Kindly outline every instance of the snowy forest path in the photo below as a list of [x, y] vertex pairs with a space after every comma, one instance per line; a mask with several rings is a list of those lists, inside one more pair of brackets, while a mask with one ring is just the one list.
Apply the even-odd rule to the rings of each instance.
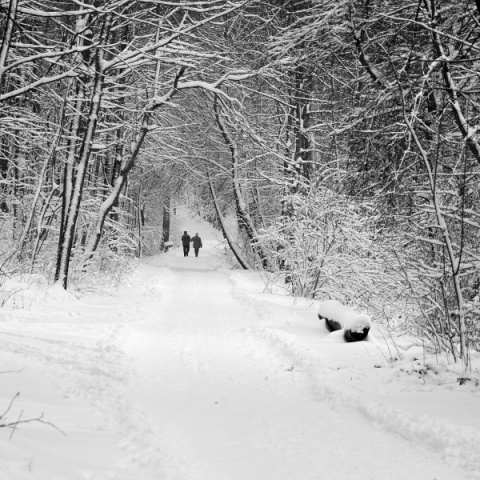
[[[149, 447], [142, 450], [143, 462], [154, 478], [192, 480], [299, 479], [379, 479], [454, 480], [466, 477], [440, 462], [421, 447], [380, 429], [354, 409], [336, 410], [313, 395], [303, 371], [294, 368], [267, 343], [249, 333], [255, 326], [259, 307], [244, 301], [214, 257], [185, 258], [177, 251], [149, 262], [143, 266], [143, 274], [159, 307], [142, 321], [132, 324], [125, 347], [136, 379], [130, 390], [128, 402], [141, 411], [149, 431], [138, 434]], [[139, 461], [137, 449], [132, 461]]]

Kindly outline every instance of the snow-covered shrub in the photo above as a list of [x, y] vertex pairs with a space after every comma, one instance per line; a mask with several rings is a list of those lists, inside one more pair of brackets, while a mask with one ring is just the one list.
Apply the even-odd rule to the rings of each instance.
[[0, 285], [0, 306], [12, 309], [29, 309], [37, 306], [39, 302], [45, 300], [45, 293], [48, 286], [48, 281], [44, 276], [37, 274], [17, 274], [9, 277], [4, 283]]
[[354, 201], [323, 188], [312, 191], [308, 196], [299, 195], [294, 198], [295, 206], [295, 215], [284, 219], [271, 228], [265, 238], [270, 246], [277, 269], [276, 281], [284, 284], [294, 295], [323, 300], [336, 299], [345, 304], [355, 305], [372, 312], [386, 321], [400, 310], [409, 310], [408, 299], [402, 297], [401, 275], [393, 267], [395, 257], [388, 244], [376, 227], [376, 218], [371, 203]]
[[463, 303], [463, 313], [466, 330], [465, 337], [468, 349], [480, 350], [479, 334], [480, 330], [480, 305], [478, 301], [478, 284], [475, 289], [475, 269], [464, 275], [459, 286], [460, 290], [456, 291], [449, 266], [440, 244], [433, 248], [431, 243], [418, 241], [408, 256], [404, 254], [397, 264], [404, 277], [404, 282], [417, 305], [416, 313], [407, 326], [411, 333], [423, 338], [424, 344], [434, 352], [449, 352], [456, 359], [461, 358], [460, 351], [460, 326], [457, 299], [461, 295]]
[[468, 365], [470, 350], [479, 348], [480, 312], [478, 301], [480, 294], [479, 224], [476, 209], [479, 200], [478, 187], [477, 163], [456, 155], [451, 152], [441, 160], [450, 165], [443, 175], [418, 175], [409, 192], [410, 206], [402, 210], [397, 228], [404, 248], [397, 256], [397, 264], [404, 278], [403, 283], [408, 287], [410, 296], [417, 302], [417, 313], [410, 325], [413, 332], [422, 336], [425, 344], [436, 352], [442, 351], [451, 353], [454, 359], [461, 359]]
[[117, 287], [127, 280], [129, 276], [138, 265], [138, 259], [133, 256], [129, 256], [115, 252], [107, 248], [101, 248], [89, 262], [89, 267], [86, 271], [77, 267], [71, 277], [71, 284], [74, 289], [83, 293], [88, 292], [96, 292], [101, 291], [105, 288]]
[[17, 242], [13, 239], [11, 234], [12, 222], [12, 218], [7, 215], [1, 215], [0, 218], [0, 308], [10, 297], [12, 294], [2, 288], [8, 280], [19, 272], [21, 266], [18, 261], [17, 255]]
[[[479, 349], [480, 314], [478, 265], [473, 244], [467, 245], [466, 241], [475, 242], [475, 236], [466, 237], [467, 227], [461, 228], [450, 220], [448, 227], [461, 261], [462, 275], [457, 291], [441, 232], [428, 236], [434, 221], [429, 217], [415, 219], [417, 223], [408, 225], [410, 219], [405, 216], [403, 225], [385, 226], [377, 215], [373, 201], [363, 201], [336, 193], [326, 188], [321, 188], [293, 197], [294, 215], [282, 219], [268, 230], [264, 240], [268, 244], [276, 266], [276, 272], [264, 278], [283, 285], [294, 295], [321, 300], [332, 299], [366, 310], [391, 329], [399, 329], [420, 338], [420, 342], [433, 351], [450, 352], [455, 359], [461, 358], [460, 352], [461, 324], [458, 317], [458, 297], [462, 296], [467, 348]], [[453, 238], [462, 232], [465, 245]]]
[[119, 219], [109, 218], [106, 222], [106, 226], [100, 243], [92, 258], [85, 264], [84, 249], [82, 242], [78, 242], [73, 251], [71, 266], [70, 282], [74, 289], [85, 291], [93, 291], [108, 287], [116, 287], [128, 276], [137, 264], [136, 256], [138, 249], [138, 236], [135, 231], [130, 228], [128, 223], [125, 219], [129, 213], [125, 211], [119, 210], [115, 212]]

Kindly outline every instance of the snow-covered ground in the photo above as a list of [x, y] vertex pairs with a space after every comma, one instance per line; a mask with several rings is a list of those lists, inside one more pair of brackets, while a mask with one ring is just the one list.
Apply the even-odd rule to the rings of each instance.
[[181, 209], [175, 218], [177, 231], [199, 232], [204, 244], [199, 257], [184, 258], [178, 243], [169, 253], [144, 260], [127, 285], [107, 295], [86, 295], [79, 297], [45, 285], [41, 278], [31, 279], [28, 285], [10, 281], [3, 287], [17, 292], [0, 311], [0, 424], [29, 419], [15, 430], [0, 427], [0, 479], [81, 480], [293, 480], [328, 479], [381, 480], [456, 480], [480, 477], [480, 388], [476, 381], [478, 358], [473, 358], [472, 380], [459, 385], [460, 370], [454, 365], [427, 364], [420, 349], [386, 343], [381, 330], [375, 327], [368, 342], [345, 344], [339, 332], [329, 333], [317, 316], [316, 305], [277, 293], [266, 293], [259, 273], [228, 269], [221, 259], [218, 234], [198, 218], [191, 219]]

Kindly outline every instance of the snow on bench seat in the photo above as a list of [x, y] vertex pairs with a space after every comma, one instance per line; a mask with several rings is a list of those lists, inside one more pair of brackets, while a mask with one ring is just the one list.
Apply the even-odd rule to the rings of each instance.
[[371, 320], [369, 316], [364, 314], [360, 314], [351, 308], [342, 304], [336, 300], [328, 300], [319, 305], [318, 315], [319, 319], [325, 320], [326, 326], [330, 332], [343, 329], [344, 331], [344, 337], [347, 342], [351, 342], [364, 340], [367, 336], [371, 327]]

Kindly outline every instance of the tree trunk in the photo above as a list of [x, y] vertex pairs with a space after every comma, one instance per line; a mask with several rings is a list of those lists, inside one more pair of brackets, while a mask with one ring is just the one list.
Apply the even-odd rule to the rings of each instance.
[[[51, 189], [50, 193], [44, 204], [42, 209], [39, 215], [37, 225], [37, 232], [35, 240], [33, 246], [32, 250], [32, 254], [30, 266], [30, 274], [32, 274], [35, 266], [36, 258], [41, 248], [42, 244], [46, 237], [48, 231], [49, 230], [45, 228], [44, 221], [45, 216], [48, 209], [51, 205], [52, 199], [58, 187], [54, 185]], [[52, 214], [47, 221], [47, 225], [51, 223], [53, 219], [53, 208], [52, 210]]]
[[247, 207], [242, 193], [240, 181], [238, 174], [239, 166], [238, 168], [239, 158], [238, 147], [229, 130], [222, 115], [223, 111], [218, 102], [218, 97], [216, 96], [214, 102], [214, 109], [216, 122], [218, 126], [226, 144], [230, 150], [231, 156], [231, 174], [237, 214], [240, 227], [244, 228], [251, 245], [254, 251], [259, 257], [264, 268], [268, 267], [268, 262], [267, 257], [262, 247], [259, 243], [258, 236], [253, 220], [247, 211]]
[[164, 201], [163, 209], [162, 230], [162, 249], [165, 242], [169, 241], [170, 235], [170, 212], [171, 204], [170, 195], [168, 194]]
[[[91, 149], [95, 133], [101, 105], [104, 83], [104, 51], [102, 47], [96, 49], [95, 60], [95, 75], [92, 95], [90, 103], [90, 109], [86, 129], [78, 155], [79, 160], [76, 166], [74, 184], [72, 192], [71, 199], [66, 212], [63, 241], [60, 246], [57, 258], [57, 266], [55, 280], [61, 283], [64, 288], [67, 288], [68, 275], [72, 251], [74, 243], [76, 224], [79, 213], [82, 198], [84, 182], [91, 153]], [[105, 45], [108, 37], [112, 19], [112, 14], [108, 13], [104, 21], [100, 38], [100, 45]]]
[[143, 219], [142, 198], [142, 185], [140, 184], [138, 192], [136, 209], [137, 215], [137, 220], [138, 242], [138, 257], [141, 258], [143, 253], [142, 238]]
[[18, 0], [10, 0], [6, 17], [6, 23], [2, 38], [2, 43], [0, 49], [0, 94], [4, 93], [3, 92], [4, 82], [4, 74], [9, 51], [12, 40], [14, 26], [16, 22], [16, 17], [18, 4]]
[[242, 255], [239, 246], [237, 245], [227, 229], [218, 202], [214, 189], [213, 184], [209, 172], [207, 171], [208, 180], [209, 184], [209, 188], [215, 208], [222, 232], [227, 241], [230, 248], [235, 257], [243, 269], [248, 270], [249, 268], [248, 264]]

